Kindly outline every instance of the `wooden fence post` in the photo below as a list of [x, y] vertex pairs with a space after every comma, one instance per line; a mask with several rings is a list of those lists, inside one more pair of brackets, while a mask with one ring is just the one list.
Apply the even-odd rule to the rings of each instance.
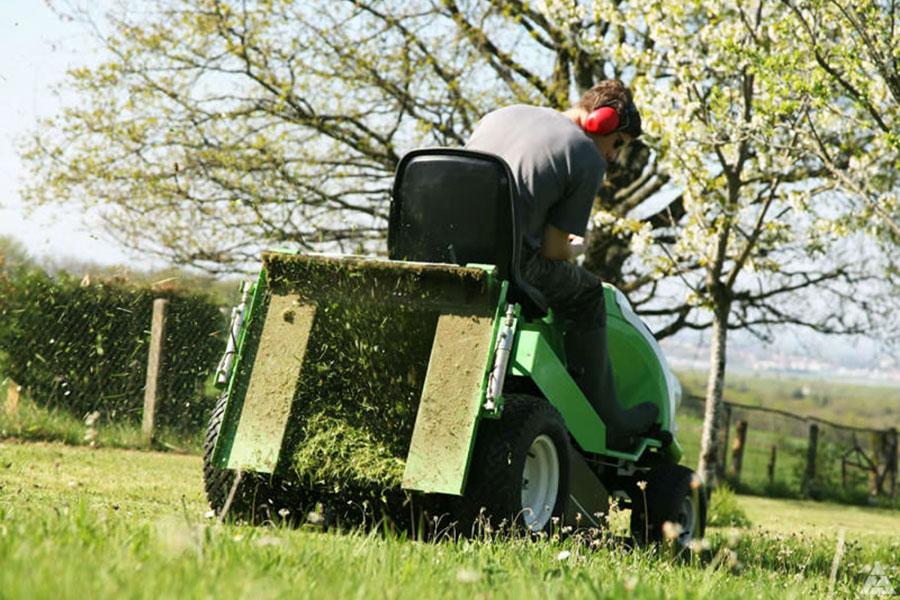
[[885, 494], [894, 497], [896, 487], [898, 440], [896, 427], [885, 430], [872, 432], [871, 437], [871, 449], [874, 468], [869, 474], [869, 492], [873, 495]]
[[841, 460], [841, 475], [842, 487], [847, 488], [847, 458], [845, 453]]
[[772, 444], [770, 450], [770, 454], [769, 461], [767, 465], [767, 471], [768, 481], [770, 485], [774, 484], [775, 469], [777, 452], [777, 445]]
[[882, 463], [881, 448], [883, 437], [883, 432], [879, 431], [872, 431], [869, 436], [870, 438], [870, 448], [872, 461], [874, 462], [874, 468], [868, 472], [868, 487], [870, 495], [875, 496], [881, 492], [882, 483], [880, 475], [880, 468]]
[[810, 485], [815, 477], [816, 469], [817, 442], [818, 440], [819, 426], [815, 423], [811, 423], [809, 427], [809, 432], [807, 454], [805, 471], [801, 485], [801, 491], [806, 495], [809, 491]]
[[730, 473], [735, 483], [739, 482], [742, 468], [742, 463], [746, 439], [748, 424], [746, 420], [742, 419], [737, 422], [736, 427], [735, 438], [732, 447], [732, 454], [731, 458], [732, 462]]
[[898, 431], [896, 427], [892, 427], [886, 431], [886, 437], [887, 443], [885, 447], [886, 453], [886, 484], [886, 488], [891, 498], [895, 498], [896, 488], [896, 482], [898, 474]]
[[166, 299], [155, 299], [153, 305], [152, 322], [144, 400], [142, 430], [145, 442], [149, 445], [153, 442], [157, 405], [158, 381], [163, 359], [165, 329], [167, 301]]
[[731, 408], [728, 404], [724, 404], [723, 409], [723, 422], [720, 431], [720, 437], [721, 449], [717, 475], [719, 480], [724, 480], [726, 471], [728, 450], [729, 435], [731, 418]]
[[7, 379], [7, 396], [5, 406], [6, 414], [11, 417], [15, 417], [18, 413], [20, 398], [20, 392], [19, 385], [11, 379]]

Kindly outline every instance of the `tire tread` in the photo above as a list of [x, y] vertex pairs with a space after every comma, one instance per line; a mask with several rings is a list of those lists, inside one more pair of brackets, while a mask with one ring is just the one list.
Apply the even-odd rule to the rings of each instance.
[[560, 453], [561, 466], [560, 473], [561, 477], [557, 507], [566, 505], [559, 500], [568, 495], [568, 458], [567, 453], [571, 451], [562, 418], [558, 411], [545, 399], [523, 394], [509, 394], [505, 399], [502, 417], [498, 419], [484, 419], [480, 422], [465, 495], [458, 510], [459, 523], [470, 528], [482, 515], [490, 519], [493, 525], [504, 519], [517, 519], [518, 515], [514, 514], [521, 502], [521, 473], [516, 471], [518, 466], [513, 459], [513, 454], [522, 442], [523, 433], [546, 425], [560, 427], [566, 439], [565, 447]]

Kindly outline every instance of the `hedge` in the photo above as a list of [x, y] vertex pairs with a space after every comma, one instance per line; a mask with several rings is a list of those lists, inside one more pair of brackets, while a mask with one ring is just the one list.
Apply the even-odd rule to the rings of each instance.
[[98, 410], [105, 419], [140, 421], [142, 411], [153, 300], [157, 298], [168, 298], [165, 356], [159, 385], [160, 395], [157, 423], [194, 428], [202, 423], [213, 399], [204, 394], [204, 384], [213, 370], [224, 347], [225, 316], [213, 300], [206, 295], [174, 289], [158, 290], [114, 280], [93, 283], [65, 274], [51, 276], [41, 270], [20, 270], [0, 275], [0, 374], [11, 378], [26, 389], [33, 401], [42, 406], [69, 411], [78, 416]]

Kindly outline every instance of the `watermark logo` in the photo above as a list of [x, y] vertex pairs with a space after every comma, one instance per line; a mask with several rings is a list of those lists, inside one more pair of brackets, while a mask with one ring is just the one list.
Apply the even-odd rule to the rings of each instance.
[[863, 573], [867, 575], [866, 579], [861, 590], [861, 594], [867, 596], [875, 596], [888, 597], [893, 596], [897, 593], [886, 575], [883, 567], [880, 562], [875, 562], [874, 565], [867, 566], [863, 569]]

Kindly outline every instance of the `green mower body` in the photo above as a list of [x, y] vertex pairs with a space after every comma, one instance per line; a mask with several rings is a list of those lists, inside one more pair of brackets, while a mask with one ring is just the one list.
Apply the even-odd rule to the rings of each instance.
[[[490, 385], [502, 349], [501, 338], [510, 335], [509, 354], [504, 373], [506, 383], [515, 388], [536, 390], [559, 411], [571, 436], [578, 463], [582, 498], [574, 497], [586, 515], [607, 510], [610, 492], [592, 472], [587, 463], [601, 461], [623, 467], [649, 460], [677, 463], [682, 453], [676, 439], [665, 446], [655, 438], [640, 438], [630, 453], [606, 448], [606, 428], [567, 370], [561, 330], [551, 314], [531, 321], [522, 315], [521, 306], [507, 302], [508, 282], [497, 280], [491, 267], [473, 266], [465, 268], [348, 256], [344, 257], [266, 253], [260, 278], [249, 288], [243, 316], [233, 334], [237, 343], [225, 383], [226, 408], [212, 459], [217, 468], [282, 477], [292, 476], [291, 458], [306, 440], [292, 436], [291, 418], [302, 419], [300, 387], [335, 365], [321, 365], [318, 349], [311, 347], [319, 313], [338, 303], [386, 303], [399, 312], [406, 303], [435, 325], [424, 330], [431, 338], [416, 347], [426, 351], [424, 379], [412, 390], [419, 395], [416, 409], [397, 416], [411, 421], [397, 428], [408, 433], [401, 487], [414, 493], [464, 495], [479, 426], [483, 420], [502, 418], [505, 395], [488, 398]], [[606, 286], [609, 345], [618, 393], [625, 403], [652, 401], [658, 404], [661, 428], [674, 434], [680, 387], [645, 326], [634, 316], [623, 295], [611, 286]], [[395, 350], [387, 344], [381, 348], [358, 348], [359, 353], [386, 354]], [[343, 379], [365, 377], [348, 364]], [[377, 322], [356, 331], [359, 338], [366, 339]]]
[[[229, 474], [244, 474], [258, 482], [293, 481], [307, 504], [335, 492], [356, 498], [379, 497], [390, 491], [423, 498], [458, 499], [457, 507], [489, 504], [511, 518], [532, 504], [546, 504], [546, 513], [525, 523], [532, 530], [548, 528], [551, 514], [577, 526], [599, 526], [613, 496], [633, 508], [633, 517], [653, 521], [687, 519], [704, 507], [704, 498], [691, 500], [690, 471], [677, 465], [681, 457], [674, 417], [682, 392], [656, 341], [617, 288], [605, 286], [609, 351], [619, 400], [626, 406], [651, 401], [660, 409], [654, 436], [634, 438], [630, 449], [607, 448], [607, 428], [569, 373], [563, 345], [563, 325], [522, 290], [525, 284], [516, 279], [516, 253], [485, 263], [462, 262], [453, 244], [442, 244], [450, 259], [430, 261], [272, 252], [265, 253], [259, 279], [245, 289], [244, 299], [233, 315], [232, 336], [217, 377], [224, 394], [211, 422], [206, 461], [207, 492], [215, 509], [222, 510], [226, 494], [221, 485]], [[657, 507], [639, 504], [638, 482], [655, 478], [680, 491]], [[392, 255], [417, 254], [392, 242]], [[449, 219], [451, 240], [466, 236]], [[237, 486], [240, 476], [226, 480]]]

